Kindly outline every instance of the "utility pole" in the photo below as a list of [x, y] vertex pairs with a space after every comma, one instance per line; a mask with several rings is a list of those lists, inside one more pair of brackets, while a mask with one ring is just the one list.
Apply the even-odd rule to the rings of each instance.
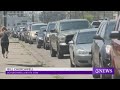
[[4, 26], [7, 27], [7, 11], [3, 11], [4, 21]]
[[118, 10], [118, 16], [119, 18], [120, 13]]
[[45, 11], [43, 11], [43, 21], [45, 24]]
[[104, 20], [106, 17], [106, 12], [104, 10]]
[[34, 22], [34, 11], [32, 11], [32, 22]]
[[84, 11], [82, 11], [82, 16], [84, 20]]
[[71, 10], [70, 12], [70, 20], [71, 18]]

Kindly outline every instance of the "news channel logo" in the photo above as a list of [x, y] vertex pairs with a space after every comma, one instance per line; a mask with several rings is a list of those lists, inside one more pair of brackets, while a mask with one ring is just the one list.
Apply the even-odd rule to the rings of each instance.
[[91, 73], [96, 74], [114, 74], [114, 68], [93, 68], [93, 72]]

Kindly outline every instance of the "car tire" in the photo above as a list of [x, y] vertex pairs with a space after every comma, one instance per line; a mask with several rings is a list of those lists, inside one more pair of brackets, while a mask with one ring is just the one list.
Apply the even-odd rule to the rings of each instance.
[[28, 41], [29, 40], [25, 39], [25, 43], [28, 43]]
[[45, 44], [45, 49], [48, 50], [49, 50], [49, 46]]
[[37, 48], [41, 48], [41, 46], [37, 44]]
[[60, 51], [57, 47], [57, 55], [58, 59], [63, 59], [63, 53], [61, 52]]
[[45, 43], [43, 43], [43, 47], [45, 50]]
[[29, 43], [29, 44], [33, 44], [32, 40], [30, 38]]
[[56, 57], [56, 53], [52, 47], [51, 45], [50, 48], [50, 53], [51, 57]]

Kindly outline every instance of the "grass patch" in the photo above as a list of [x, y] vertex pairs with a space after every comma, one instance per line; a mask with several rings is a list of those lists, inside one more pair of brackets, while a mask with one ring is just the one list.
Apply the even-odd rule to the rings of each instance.
[[63, 76], [55, 75], [57, 76], [53, 76], [53, 78], [58, 79], [64, 79], [64, 77]]

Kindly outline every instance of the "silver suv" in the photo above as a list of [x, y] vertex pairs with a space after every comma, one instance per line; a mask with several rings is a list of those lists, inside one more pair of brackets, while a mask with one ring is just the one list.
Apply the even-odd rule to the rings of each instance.
[[69, 54], [69, 47], [68, 42], [72, 40], [73, 37], [76, 32], [82, 29], [86, 29], [91, 27], [91, 26], [88, 20], [84, 19], [70, 19], [66, 20], [61, 20], [57, 22], [54, 30], [51, 30], [50, 39], [50, 52], [52, 57], [56, 56], [56, 53], [58, 58], [60, 58], [58, 59], [63, 58], [64, 53], [65, 54]]

